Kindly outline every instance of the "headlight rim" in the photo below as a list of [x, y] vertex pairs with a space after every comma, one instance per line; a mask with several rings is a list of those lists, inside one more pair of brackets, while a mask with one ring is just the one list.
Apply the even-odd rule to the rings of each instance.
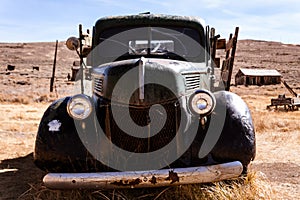
[[[216, 106], [216, 99], [213, 93], [205, 89], [198, 89], [200, 90], [196, 90], [189, 98], [188, 103], [189, 110], [190, 110], [192, 114], [202, 117], [204, 117], [210, 115], [212, 113]], [[193, 105], [193, 99], [200, 93], [208, 95], [211, 101], [211, 105], [207, 105], [211, 107], [207, 112], [204, 113], [201, 113], [194, 110]]]
[[[70, 117], [71, 117], [76, 120], [83, 120], [87, 118], [91, 115], [93, 107], [92, 105], [91, 98], [86, 95], [82, 94], [77, 94], [71, 97], [70, 98], [67, 103], [67, 111]], [[71, 104], [77, 99], [81, 99], [85, 102], [89, 109], [89, 111], [81, 117], [80, 115], [76, 114], [75, 115], [73, 110], [72, 112]], [[86, 112], [85, 110], [84, 112]]]

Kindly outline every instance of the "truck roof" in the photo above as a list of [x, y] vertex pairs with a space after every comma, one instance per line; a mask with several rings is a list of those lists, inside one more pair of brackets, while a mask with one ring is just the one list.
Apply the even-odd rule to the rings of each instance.
[[95, 24], [95, 28], [97, 29], [97, 33], [101, 29], [106, 29], [111, 27], [122, 26], [140, 26], [144, 25], [161, 26], [183, 26], [192, 27], [197, 29], [201, 28], [202, 30], [200, 31], [204, 31], [205, 24], [204, 20], [198, 17], [186, 16], [167, 15], [161, 14], [139, 14], [137, 15], [114, 16], [103, 17], [98, 20], [97, 20]]

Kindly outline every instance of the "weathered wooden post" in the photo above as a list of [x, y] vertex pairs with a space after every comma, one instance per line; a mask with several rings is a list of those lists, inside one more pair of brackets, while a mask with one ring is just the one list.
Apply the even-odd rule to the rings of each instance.
[[83, 48], [82, 41], [84, 38], [82, 30], [82, 24], [79, 24], [79, 41], [80, 41], [79, 45], [79, 49], [80, 63], [80, 71], [81, 87], [81, 93], [84, 94], [84, 77], [83, 72], [84, 74], [83, 67], [83, 61], [82, 50]]
[[59, 40], [56, 40], [56, 44], [54, 58], [53, 68], [52, 75], [50, 82], [50, 92], [53, 92], [54, 81], [55, 77], [56, 60], [57, 55], [58, 41]]

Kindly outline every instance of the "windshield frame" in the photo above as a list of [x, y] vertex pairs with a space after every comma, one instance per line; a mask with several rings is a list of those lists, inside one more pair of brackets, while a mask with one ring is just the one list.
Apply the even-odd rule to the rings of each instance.
[[95, 55], [101, 64], [107, 62], [108, 60], [113, 61], [138, 58], [142, 56], [150, 58], [162, 58], [187, 61], [196, 62], [205, 62], [205, 45], [198, 31], [189, 27], [185, 27], [165, 26], [161, 27], [157, 26], [149, 26], [147, 27], [143, 26], [141, 27], [115, 27], [105, 30], [99, 35], [97, 44], [99, 44], [97, 48], [95, 48], [97, 53]]
[[[178, 28], [187, 28], [195, 30], [199, 36], [200, 40], [199, 44], [200, 43], [202, 47], [203, 55], [208, 53], [209, 45], [206, 40], [206, 31], [204, 27], [206, 27], [204, 20], [198, 17], [184, 16], [169, 15], [153, 14], [147, 15], [136, 15], [116, 16], [104, 17], [97, 20], [93, 29], [92, 52], [93, 55], [88, 59], [90, 64], [94, 66], [97, 65], [97, 59], [98, 55], [94, 52], [101, 41], [99, 39], [105, 31], [119, 28], [121, 29], [149, 27], [156, 27], [167, 28], [171, 27]], [[117, 59], [119, 60], [139, 58], [142, 56], [140, 55], [132, 55], [122, 58]], [[186, 59], [187, 61], [192, 62], [203, 62], [204, 59], [202, 55], [202, 58]], [[115, 60], [109, 59], [105, 59], [107, 60], [99, 63], [100, 65], [105, 63], [112, 62]], [[151, 57], [156, 58], [161, 58], [161, 55], [151, 55]], [[175, 59], [171, 57], [170, 59]]]

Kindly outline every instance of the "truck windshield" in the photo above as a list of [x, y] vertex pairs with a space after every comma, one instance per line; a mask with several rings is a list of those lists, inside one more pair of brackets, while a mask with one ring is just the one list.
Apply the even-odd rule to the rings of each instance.
[[120, 60], [141, 57], [141, 56], [148, 57], [168, 58], [178, 60], [185, 60], [193, 62], [203, 62], [205, 58], [204, 51], [204, 39], [200, 36], [199, 31], [191, 28], [181, 27], [122, 27], [124, 28], [116, 27], [118, 28], [113, 28], [103, 31], [98, 39], [98, 46], [95, 48], [97, 57], [102, 61], [99, 63], [111, 62], [116, 60]]

